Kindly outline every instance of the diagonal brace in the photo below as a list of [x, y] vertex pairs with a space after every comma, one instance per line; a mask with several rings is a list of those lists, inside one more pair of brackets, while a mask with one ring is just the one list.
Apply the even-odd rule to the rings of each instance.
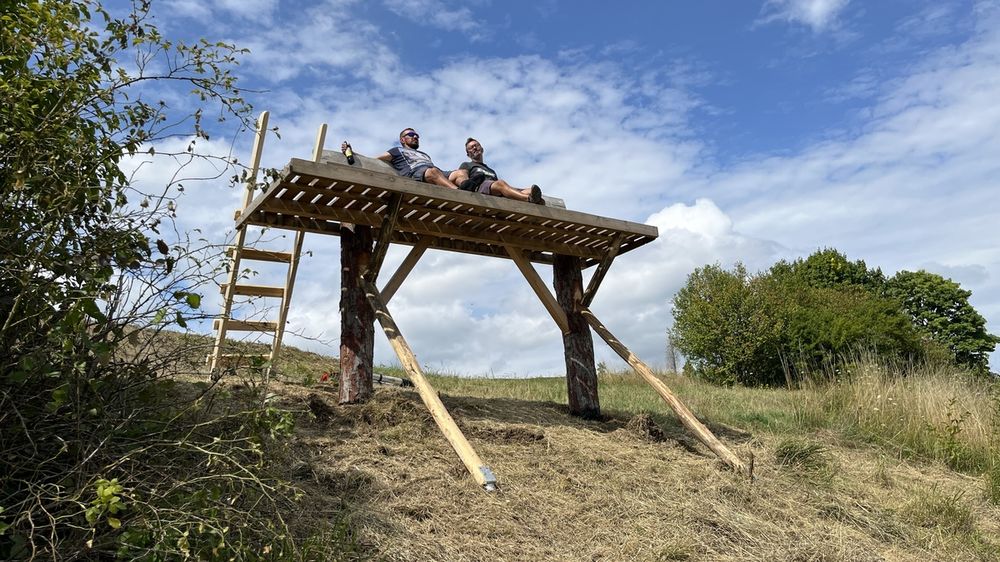
[[487, 492], [495, 491], [497, 482], [490, 468], [486, 466], [466, 438], [439, 398], [437, 393], [424, 376], [414, 354], [398, 329], [376, 287], [362, 277], [359, 281], [365, 292], [365, 296], [375, 312], [376, 318], [386, 334], [402, 365], [409, 375], [420, 396], [439, 428], [474, 478]]
[[401, 193], [394, 193], [390, 195], [385, 215], [383, 217], [380, 229], [369, 265], [363, 277], [368, 281], [374, 283], [378, 276], [382, 264], [390, 244], [391, 236], [401, 207], [402, 197]]
[[745, 463], [720, 441], [680, 400], [669, 388], [665, 383], [655, 376], [650, 368], [637, 357], [606, 328], [587, 307], [581, 306], [580, 313], [604, 341], [642, 377], [646, 380], [676, 414], [684, 426], [691, 432], [726, 464], [735, 471], [753, 479], [753, 466], [752, 457], [749, 465]]
[[570, 333], [569, 323], [566, 314], [557, 301], [526, 257], [521, 249], [510, 246], [505, 246], [506, 251], [517, 266], [546, 309], [554, 320], [563, 334]]
[[618, 254], [624, 237], [624, 233], [619, 233], [614, 238], [609, 247], [608, 252], [602, 259], [594, 273], [582, 298], [581, 303], [585, 307], [589, 307], [600, 285], [608, 271], [613, 261]]

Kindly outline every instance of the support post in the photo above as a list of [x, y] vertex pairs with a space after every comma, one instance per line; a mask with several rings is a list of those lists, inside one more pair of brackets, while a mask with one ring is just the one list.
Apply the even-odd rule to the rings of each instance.
[[423, 375], [415, 356], [400, 332], [374, 285], [359, 276], [358, 281], [363, 287], [369, 303], [402, 365], [409, 375], [420, 396], [438, 426], [475, 480], [488, 492], [496, 490], [496, 479], [489, 467], [485, 465], [448, 412], [434, 389]]
[[726, 464], [737, 472], [753, 478], [752, 461], [747, 465], [711, 433], [663, 382], [653, 374], [652, 370], [640, 360], [612, 334], [604, 326], [588, 308], [580, 306], [580, 314], [603, 339], [613, 349], [641, 376], [648, 382], [671, 408], [686, 428], [691, 432]]
[[554, 259], [553, 270], [556, 299], [566, 319], [567, 328], [563, 333], [564, 349], [569, 408], [571, 414], [589, 419], [598, 418], [600, 414], [598, 386], [594, 355], [593, 340], [587, 322], [577, 310], [577, 305], [583, 297], [582, 276], [579, 258], [556, 254]]
[[372, 232], [369, 226], [342, 224], [340, 232], [341, 256], [341, 297], [340, 302], [341, 328], [339, 404], [366, 402], [373, 394], [372, 378], [374, 347], [374, 312], [367, 303], [364, 289], [358, 280], [367, 269], [372, 255]]

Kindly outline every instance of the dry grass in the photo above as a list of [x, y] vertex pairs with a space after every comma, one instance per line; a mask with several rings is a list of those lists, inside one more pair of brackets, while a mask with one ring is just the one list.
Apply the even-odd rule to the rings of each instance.
[[[301, 415], [295, 445], [297, 483], [307, 492], [302, 517], [318, 521], [344, 513], [361, 552], [390, 560], [999, 560], [1000, 511], [978, 492], [978, 480], [957, 473], [940, 464], [913, 463], [888, 456], [875, 447], [844, 447], [841, 439], [826, 430], [808, 436], [805, 446], [791, 444], [781, 433], [728, 431], [717, 422], [714, 427], [741, 455], [755, 454], [758, 480], [750, 483], [730, 472], [674, 423], [656, 423], [665, 413], [617, 413], [602, 421], [589, 422], [570, 417], [562, 404], [518, 398], [443, 394], [444, 402], [501, 483], [501, 492], [490, 495], [479, 490], [440, 434], [415, 392], [392, 388], [379, 389], [373, 401], [359, 406], [337, 407], [334, 385], [305, 386], [286, 384], [277, 389], [288, 407], [305, 410], [310, 401], [322, 419]], [[478, 384], [455, 379], [456, 388]], [[557, 381], [531, 381], [525, 385], [549, 385]], [[522, 388], [515, 380], [507, 390]]]
[[[372, 401], [358, 406], [337, 406], [335, 381], [315, 382], [335, 361], [303, 355], [274, 387], [282, 407], [297, 412], [297, 428], [290, 446], [288, 475], [306, 494], [291, 524], [324, 533], [319, 539], [346, 544], [344, 559], [472, 561], [483, 560], [1000, 560], [1000, 507], [989, 499], [990, 479], [965, 466], [959, 473], [940, 454], [942, 437], [950, 434], [963, 449], [997, 460], [989, 440], [998, 420], [985, 388], [943, 372], [922, 372], [903, 380], [875, 370], [844, 383], [798, 390], [719, 388], [681, 377], [664, 376], [667, 383], [723, 441], [744, 457], [755, 456], [757, 480], [751, 483], [729, 471], [685, 431], [652, 390], [638, 377], [619, 373], [601, 376], [600, 391], [605, 420], [587, 422], [567, 415], [563, 379], [472, 379], [432, 375], [444, 403], [501, 484], [499, 493], [488, 494], [478, 488], [436, 427], [415, 391], [380, 387]], [[961, 431], [949, 434], [948, 406], [961, 419]], [[376, 369], [400, 377], [399, 370]], [[921, 450], [913, 436], [929, 444]]]

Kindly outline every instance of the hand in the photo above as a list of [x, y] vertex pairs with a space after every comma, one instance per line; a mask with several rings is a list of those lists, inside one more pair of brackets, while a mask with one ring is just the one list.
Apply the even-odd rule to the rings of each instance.
[[346, 141], [344, 141], [341, 146], [341, 151], [344, 153], [346, 153], [349, 146], [350, 146], [348, 142]]

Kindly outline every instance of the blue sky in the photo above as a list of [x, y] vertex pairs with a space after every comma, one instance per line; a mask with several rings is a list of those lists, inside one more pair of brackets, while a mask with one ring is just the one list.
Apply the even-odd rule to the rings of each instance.
[[[660, 240], [617, 260], [594, 303], [595, 313], [643, 359], [662, 365], [672, 296], [696, 266], [743, 262], [753, 271], [830, 246], [887, 272], [925, 268], [962, 283], [994, 333], [1000, 333], [1000, 207], [995, 198], [1000, 170], [1000, 7], [996, 1], [749, 0], [736, 2], [526, 2], [423, 0], [399, 1], [161, 0], [153, 8], [166, 35], [228, 40], [250, 49], [238, 72], [257, 109], [268, 109], [283, 138], [268, 140], [264, 165], [282, 167], [290, 157], [309, 157], [318, 125], [329, 123], [328, 148], [348, 138], [358, 153], [377, 154], [392, 146], [399, 130], [410, 125], [422, 133], [422, 146], [442, 168], [455, 168], [463, 159], [463, 140], [470, 135], [482, 140], [488, 162], [516, 186], [537, 183], [576, 210], [658, 225]], [[511, 262], [429, 252], [389, 306], [423, 364], [449, 373], [501, 376], [562, 373], [560, 334]], [[339, 282], [337, 238], [309, 235], [290, 316], [291, 344], [336, 355]], [[189, 187], [180, 200], [180, 229], [198, 227], [214, 239], [223, 240], [233, 224], [218, 209], [238, 206], [240, 195], [216, 181]], [[172, 174], [171, 162], [153, 159], [136, 177], [153, 185]], [[198, 150], [226, 152], [235, 132], [221, 128]], [[377, 337], [376, 361], [395, 362], [387, 345]], [[394, 248], [383, 270], [388, 276], [406, 251]], [[598, 344], [597, 358], [618, 366], [614, 352]], [[236, 137], [236, 154], [246, 160], [250, 138]], [[261, 271], [261, 284], [276, 278], [278, 274]]]

